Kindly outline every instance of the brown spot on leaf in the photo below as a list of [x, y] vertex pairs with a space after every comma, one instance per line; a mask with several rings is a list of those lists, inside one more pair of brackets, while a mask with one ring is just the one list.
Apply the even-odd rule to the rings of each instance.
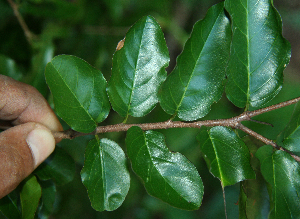
[[122, 40], [118, 42], [118, 44], [116, 48], [116, 51], [120, 50], [124, 45], [125, 39], [126, 38], [122, 39]]

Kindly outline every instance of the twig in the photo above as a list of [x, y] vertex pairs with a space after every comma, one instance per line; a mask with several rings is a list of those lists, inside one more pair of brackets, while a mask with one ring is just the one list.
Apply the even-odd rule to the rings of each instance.
[[252, 111], [248, 111], [247, 113], [249, 117], [253, 117], [263, 113], [271, 111], [277, 109], [291, 105], [297, 103], [300, 99], [300, 97], [293, 99], [288, 101], [282, 102], [278, 104], [277, 104], [264, 108]]
[[175, 121], [170, 120], [163, 122], [154, 123], [132, 124], [126, 124], [122, 123], [113, 125], [102, 126], [98, 126], [94, 132], [88, 133], [83, 133], [75, 131], [71, 129], [61, 132], [53, 132], [54, 137], [57, 139], [73, 139], [80, 136], [102, 134], [100, 133], [115, 132], [126, 131], [133, 126], [137, 126], [144, 130], [162, 129], [175, 128], [186, 128], [184, 127], [193, 128], [199, 128], [202, 126], [212, 127], [215, 126], [224, 126], [229, 127], [240, 130], [252, 136], [266, 144], [274, 147], [275, 149], [284, 151], [290, 154], [296, 161], [300, 162], [300, 157], [296, 156], [291, 152], [279, 146], [273, 141], [257, 133], [241, 124], [242, 121], [252, 121], [251, 117], [255, 116], [277, 109], [293, 104], [300, 101], [300, 97], [287, 101], [274, 105], [253, 111], [248, 111], [241, 114], [235, 117], [227, 119], [206, 120], [193, 122], [189, 122]]
[[12, 8], [14, 13], [17, 18], [20, 25], [23, 30], [27, 40], [31, 45], [33, 39], [37, 37], [29, 30], [29, 29], [23, 18], [19, 12], [18, 7], [18, 5], [14, 2], [12, 1], [14, 0], [7, 0], [10, 5]]
[[[300, 162], [300, 157], [296, 156], [291, 152], [279, 146], [273, 141], [257, 133], [245, 126], [240, 123], [243, 121], [252, 121], [251, 117], [258, 115], [286, 106], [293, 104], [300, 101], [300, 97], [294, 99], [254, 111], [248, 111], [241, 114], [235, 117], [227, 119], [206, 120], [193, 122], [189, 122], [175, 121], [170, 120], [163, 122], [154, 123], [132, 124], [126, 124], [122, 123], [114, 125], [100, 126], [97, 127], [96, 130], [90, 133], [84, 133], [75, 131], [71, 129], [65, 131], [59, 132], [53, 132], [54, 137], [58, 140], [65, 139], [73, 139], [80, 136], [91, 135], [95, 135], [103, 133], [114, 132], [126, 131], [130, 128], [134, 126], [138, 126], [143, 130], [164, 129], [173, 128], [199, 128], [203, 126], [211, 127], [216, 126], [224, 126], [229, 127], [240, 130], [252, 136], [266, 144], [274, 147], [275, 149], [284, 151], [292, 155], [294, 159]], [[11, 127], [9, 126], [1, 123], [1, 128], [4, 129]]]
[[287, 152], [288, 153], [297, 161], [300, 162], [300, 157], [294, 154], [290, 151], [278, 145], [273, 141], [261, 135], [246, 127], [239, 123], [238, 128], [239, 129], [244, 132], [252, 136], [266, 144], [269, 145], [273, 146], [275, 149]]
[[273, 124], [265, 122], [252, 119], [250, 119], [250, 121], [261, 124], [266, 125], [273, 127], [274, 127]]
[[55, 138], [64, 139], [72, 139], [80, 136], [89, 135], [93, 135], [110, 132], [115, 132], [126, 131], [133, 126], [137, 126], [144, 130], [162, 129], [175, 128], [186, 128], [184, 127], [193, 128], [199, 128], [202, 126], [206, 126], [210, 127], [215, 126], [224, 126], [231, 127], [237, 129], [245, 129], [241, 125], [241, 121], [251, 121], [251, 117], [255, 116], [286, 106], [293, 104], [300, 101], [300, 97], [274, 105], [268, 107], [253, 111], [248, 111], [241, 114], [235, 117], [227, 119], [206, 120], [200, 121], [190, 122], [174, 121], [170, 120], [163, 122], [153, 123], [131, 124], [126, 124], [122, 123], [113, 125], [102, 126], [98, 126], [94, 132], [89, 133], [85, 133], [77, 132], [73, 130], [68, 130], [61, 132], [53, 132]]
[[270, 145], [277, 149], [279, 149], [279, 145], [278, 147], [277, 144], [271, 140], [266, 138], [263, 136], [257, 133], [245, 126], [240, 123], [239, 124], [237, 128], [242, 131], [250, 135], [255, 137], [255, 138], [268, 145]]

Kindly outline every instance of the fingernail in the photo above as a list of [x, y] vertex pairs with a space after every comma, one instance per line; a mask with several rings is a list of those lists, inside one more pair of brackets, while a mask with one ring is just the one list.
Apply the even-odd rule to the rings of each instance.
[[44, 161], [53, 151], [55, 147], [55, 141], [53, 136], [51, 132], [47, 130], [38, 128], [36, 128], [28, 134], [27, 139], [26, 138], [27, 143], [31, 149], [32, 154], [35, 162], [35, 167], [36, 167]]

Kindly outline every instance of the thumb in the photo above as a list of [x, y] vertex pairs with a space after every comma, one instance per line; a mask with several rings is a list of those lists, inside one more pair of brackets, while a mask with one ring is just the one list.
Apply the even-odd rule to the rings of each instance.
[[15, 189], [21, 181], [25, 178], [42, 162], [52, 153], [55, 147], [55, 141], [53, 136], [50, 130], [44, 126], [37, 123], [30, 122], [24, 124], [13, 127], [7, 130], [0, 133], [0, 199]]

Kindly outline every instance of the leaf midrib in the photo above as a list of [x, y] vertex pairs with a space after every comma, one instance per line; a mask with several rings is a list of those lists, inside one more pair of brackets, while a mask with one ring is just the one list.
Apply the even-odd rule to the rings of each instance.
[[[201, 49], [201, 51], [199, 55], [197, 60], [195, 61], [193, 69], [190, 77], [186, 87], [185, 88], [181, 99], [178, 105], [177, 106], [177, 107], [174, 114], [176, 115], [177, 114], [182, 103], [185, 97], [185, 93], [187, 92], [189, 85], [193, 77], [195, 71], [196, 65], [201, 57], [202, 53], [207, 42], [216, 24], [219, 19], [220, 15], [223, 12], [220, 12], [211, 29], [204, 44], [204, 45]], [[180, 73], [179, 67], [178, 70]], [[192, 38], [188, 39], [191, 40], [191, 39]], [[200, 22], [202, 22], [201, 20]], [[202, 34], [202, 31], [201, 32]]]
[[246, 23], [247, 27], [247, 70], [248, 74], [247, 75], [248, 79], [247, 84], [248, 85], [247, 88], [247, 99], [245, 112], [249, 107], [250, 93], [250, 68], [251, 70], [250, 63], [250, 57], [249, 46], [250, 42], [249, 35], [250, 35], [249, 30], [249, 13], [250, 13], [248, 9], [249, 4], [249, 0], [247, 1], [246, 18], [247, 16], [246, 20], [247, 24]]
[[223, 174], [220, 163], [218, 156], [218, 154], [216, 146], [213, 140], [215, 138], [212, 138], [210, 132], [209, 134], [209, 138], [213, 148], [215, 156], [216, 161], [218, 165], [218, 169], [220, 176], [221, 179], [220, 180], [222, 184], [223, 185], [224, 185]]
[[[174, 187], [170, 185], [170, 184], [167, 180], [161, 173], [157, 167], [154, 163], [153, 161], [154, 159], [151, 153], [151, 151], [148, 146], [148, 139], [145, 133], [144, 134], [145, 144], [144, 146], [146, 147], [149, 154], [150, 160], [151, 160], [152, 168], [156, 168], [154, 169], [159, 173], [160, 177], [164, 180], [166, 186], [167, 186], [173, 190], [177, 195], [182, 195], [175, 189], [174, 188]], [[187, 202], [188, 202], [183, 196], [182, 198]], [[168, 196], [168, 200], [169, 198], [171, 196]], [[170, 153], [172, 152], [167, 151]], [[165, 145], [164, 145], [165, 147], [167, 146]], [[192, 203], [193, 205], [195, 204], [193, 203]], [[155, 144], [154, 141], [153, 143]], [[167, 161], [169, 162], [168, 159]], [[149, 141], [151, 141], [150, 139]]]
[[91, 116], [81, 103], [78, 99], [76, 95], [73, 92], [66, 82], [62, 76], [59, 72], [60, 67], [62, 63], [63, 62], [60, 62], [60, 66], [57, 68], [56, 69], [54, 65], [51, 61], [51, 64], [56, 71], [58, 76], [59, 76], [64, 83], [64, 84], [76, 100], [79, 104], [80, 106], [88, 116], [90, 119], [91, 117], [91, 121], [93, 121], [95, 123], [94, 119]]
[[[139, 43], [138, 56], [138, 57], [135, 64], [134, 75], [132, 87], [129, 100], [128, 106], [126, 114], [126, 118], [128, 117], [130, 109], [131, 109], [131, 104], [133, 97], [133, 95], [135, 88], [136, 79], [137, 75], [137, 68], [140, 58], [139, 60], [141, 47], [142, 45], [143, 39], [145, 35], [144, 33], [147, 22], [148, 23], [147, 19], [149, 18], [147, 16], [146, 20], [145, 24], [144, 24], [142, 36]], [[135, 33], [135, 30], [134, 31]], [[125, 42], [126, 44], [126, 41]]]

